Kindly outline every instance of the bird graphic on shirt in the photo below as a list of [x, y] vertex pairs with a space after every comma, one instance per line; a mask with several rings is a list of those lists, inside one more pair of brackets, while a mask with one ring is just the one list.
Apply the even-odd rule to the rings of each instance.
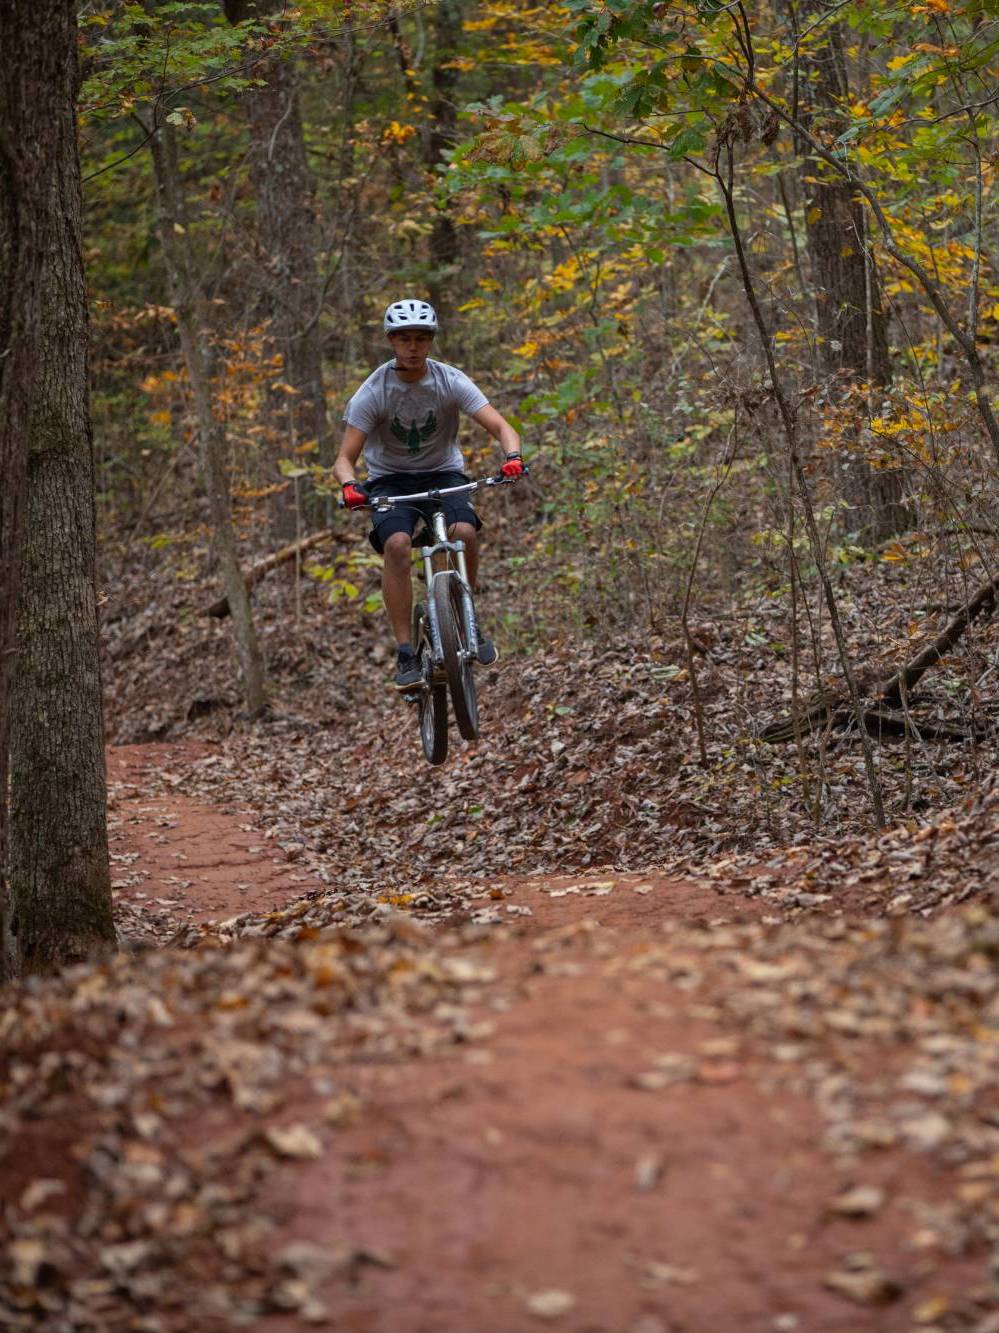
[[397, 416], [392, 417], [390, 428], [393, 434], [398, 440], [406, 445], [410, 453], [418, 453], [421, 447], [437, 429], [437, 419], [432, 409], [427, 415], [422, 425], [417, 425], [415, 419], [411, 420], [407, 429]]

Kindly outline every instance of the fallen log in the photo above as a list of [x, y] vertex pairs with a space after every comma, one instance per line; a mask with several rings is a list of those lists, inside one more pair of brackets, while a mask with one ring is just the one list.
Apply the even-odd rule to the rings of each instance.
[[[333, 529], [325, 529], [305, 537], [282, 548], [254, 564], [243, 577], [249, 591], [275, 569], [292, 560], [298, 555], [333, 538], [336, 534]], [[227, 596], [223, 596], [204, 609], [202, 614], [221, 619], [231, 614]]]
[[986, 607], [993, 607], [999, 587], [999, 575], [983, 585], [952, 619], [941, 633], [912, 660], [894, 675], [882, 683], [878, 696], [878, 703], [901, 704], [903, 692], [907, 695], [929, 668], [949, 652], [959, 640], [968, 627]]
[[864, 711], [863, 716], [866, 730], [873, 736], [887, 735], [900, 737], [907, 736], [920, 740], [938, 740], [962, 742], [977, 738], [983, 738], [986, 733], [982, 726], [971, 723], [966, 725], [959, 722], [936, 721], [929, 719], [916, 720], [909, 717], [903, 712], [872, 708]]
[[[951, 651], [966, 630], [985, 609], [994, 607], [999, 589], [999, 575], [980, 587], [935, 638], [894, 674], [876, 683], [870, 694], [873, 705], [864, 715], [866, 729], [872, 733], [914, 734], [904, 716], [894, 716], [891, 711], [900, 707], [926, 672]], [[771, 744], [788, 743], [798, 734], [847, 725], [853, 718], [848, 696], [823, 690], [809, 699], [805, 707], [796, 717], [793, 713], [776, 719], [761, 730], [760, 739]], [[920, 734], [928, 738], [959, 740], [968, 739], [972, 733], [960, 724], [928, 723], [917, 724]]]

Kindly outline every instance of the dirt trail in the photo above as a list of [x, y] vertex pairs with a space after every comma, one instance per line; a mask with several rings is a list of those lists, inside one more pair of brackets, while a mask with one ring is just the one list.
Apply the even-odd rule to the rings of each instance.
[[137, 933], [161, 937], [185, 923], [224, 919], [248, 911], [262, 912], [283, 905], [320, 884], [308, 873], [297, 871], [287, 852], [273, 846], [254, 824], [254, 812], [233, 807], [219, 810], [183, 794], [183, 766], [192, 760], [212, 753], [213, 746], [189, 742], [184, 744], [119, 746], [108, 749], [109, 819], [115, 893], [134, 910]]
[[[725, 972], [703, 985], [690, 980], [700, 966], [673, 953], [671, 930], [693, 927], [706, 958], [743, 923], [759, 923], [765, 908], [718, 885], [601, 871], [579, 876], [497, 879], [485, 911], [500, 925], [491, 933], [481, 920], [454, 958], [480, 985], [464, 1043], [427, 1057], [348, 1060], [336, 1077], [362, 1110], [338, 1124], [318, 1161], [280, 1166], [266, 1184], [265, 1209], [279, 1224], [276, 1246], [305, 1245], [299, 1278], [311, 1294], [295, 1315], [262, 1317], [253, 1326], [276, 1333], [316, 1326], [366, 1333], [511, 1333], [548, 1324], [577, 1333], [892, 1330], [933, 1327], [932, 1310], [948, 1311], [981, 1277], [981, 1263], [960, 1257], [920, 1225], [949, 1189], [946, 1173], [924, 1155], [905, 1154], [887, 1137], [874, 1158], [831, 1154], [821, 1144], [829, 1130], [806, 1078], [790, 1091], [773, 1054], [733, 1019]], [[127, 882], [118, 889], [155, 934], [187, 921], [280, 907], [317, 885], [255, 831], [249, 810], [209, 808], [183, 793], [182, 764], [209, 752], [205, 746], [120, 747], [109, 754], [115, 846]], [[851, 1217], [830, 1211], [830, 1200], [860, 1182], [884, 1201]], [[858, 1049], [852, 1072], [877, 1080], [870, 1054]]]
[[[890, 1156], [864, 1179], [887, 1187], [894, 1200], [881, 1218], [863, 1223], [832, 1219], [825, 1210], [831, 1196], [851, 1182], [848, 1174], [836, 1175], [817, 1147], [823, 1130], [815, 1107], [804, 1099], [759, 1089], [760, 1062], [741, 1055], [736, 1037], [716, 1022], [689, 1020], [675, 994], [641, 975], [625, 983], [570, 949], [556, 974], [530, 979], [523, 957], [529, 938], [488, 957], [502, 982], [517, 979], [508, 1011], [495, 1015], [489, 1041], [453, 1058], [349, 1072], [364, 1107], [360, 1123], [338, 1135], [334, 1152], [271, 1183], [270, 1203], [285, 1225], [282, 1240], [329, 1245], [334, 1254], [374, 1256], [321, 1287], [330, 1326], [360, 1333], [510, 1333], [548, 1322], [576, 1333], [733, 1333], [737, 1331], [911, 1329], [913, 1307], [867, 1311], [823, 1288], [822, 1277], [840, 1267], [845, 1254], [865, 1249], [924, 1293], [937, 1265], [919, 1266], [907, 1250], [907, 1200], [932, 1184], [925, 1171], [906, 1181]], [[635, 1078], [665, 1058], [692, 1061], [698, 1073], [672, 1086], [637, 1088]], [[305, 1327], [298, 1319], [272, 1319], [259, 1326], [280, 1333]], [[640, 941], [629, 935], [610, 940], [615, 951], [635, 949]]]

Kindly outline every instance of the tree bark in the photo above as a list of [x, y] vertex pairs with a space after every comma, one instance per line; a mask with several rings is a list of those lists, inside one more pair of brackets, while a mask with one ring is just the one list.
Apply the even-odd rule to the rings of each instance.
[[29, 380], [31, 386], [24, 527], [18, 551], [17, 658], [10, 732], [11, 805], [10, 814], [8, 970], [17, 973], [52, 970], [89, 957], [107, 955], [115, 949], [107, 836], [103, 725], [96, 598], [94, 476], [88, 390], [88, 314], [81, 245], [81, 189], [75, 111], [78, 76], [74, 3], [51, 8], [45, 38], [53, 64], [49, 76], [52, 100], [41, 127], [51, 147], [40, 205], [46, 212], [41, 281], [41, 327]]
[[76, 49], [75, 4], [62, 0], [41, 7], [31, 0], [6, 0], [0, 7], [0, 41], [5, 71], [0, 83], [0, 778], [0, 912], [3, 940], [0, 969], [5, 967], [11, 951], [8, 869], [10, 810], [8, 805], [9, 747], [15, 658], [16, 610], [24, 513], [33, 378], [43, 339], [43, 271], [52, 203], [51, 182], [65, 111], [65, 70]]
[[[319, 314], [323, 294], [318, 267], [320, 240], [314, 181], [307, 160], [299, 100], [298, 73], [293, 60], [277, 55], [255, 64], [254, 77], [262, 82], [244, 94], [250, 133], [250, 174], [256, 200], [256, 240], [260, 251], [264, 317], [269, 320], [269, 346], [281, 356], [282, 368], [277, 378], [295, 392], [270, 387], [266, 399], [266, 414], [275, 460], [311, 441], [317, 441], [320, 458], [327, 462], [327, 436]], [[227, 0], [226, 13], [232, 23], [248, 17], [277, 20], [286, 8], [284, 0]], [[273, 531], [279, 538], [290, 538], [296, 529], [291, 487], [275, 495], [271, 514]]]
[[[867, 386], [869, 398], [891, 380], [886, 318], [877, 271], [868, 245], [864, 204], [845, 180], [831, 171], [805, 147], [802, 176], [808, 249], [811, 261], [820, 365], [828, 375], [836, 377], [841, 385]], [[800, 64], [803, 79], [801, 118], [812, 134], [836, 137], [845, 127], [843, 109], [850, 95], [841, 25], [829, 22], [821, 28], [822, 44], [810, 48]], [[845, 460], [844, 472], [851, 515], [847, 525], [877, 542], [910, 527], [910, 517], [902, 501], [902, 472], [894, 469], [873, 469], [866, 460], [851, 453]], [[801, 8], [799, 18], [808, 26], [828, 11], [811, 0]]]
[[233, 623], [233, 633], [246, 709], [251, 718], [263, 711], [266, 702], [263, 660], [254, 626], [248, 591], [241, 572], [232, 517], [224, 425], [214, 412], [210, 387], [214, 368], [213, 355], [203, 335], [207, 322], [197, 286], [183, 210], [173, 128], [168, 122], [154, 131], [150, 140], [156, 178], [160, 234], [170, 282], [181, 347], [195, 406], [204, 475], [209, 502], [214, 540]]

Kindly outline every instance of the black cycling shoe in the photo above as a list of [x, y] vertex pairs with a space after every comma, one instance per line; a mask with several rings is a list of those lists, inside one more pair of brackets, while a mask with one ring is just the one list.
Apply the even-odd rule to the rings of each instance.
[[480, 637], [478, 643], [476, 651], [476, 659], [479, 664], [483, 666], [491, 666], [498, 660], [499, 654], [497, 649], [491, 639]]
[[419, 659], [416, 653], [411, 651], [399, 650], [397, 654], [397, 667], [394, 679], [394, 686], [401, 691], [409, 690], [420, 683], [422, 679], [422, 673]]

